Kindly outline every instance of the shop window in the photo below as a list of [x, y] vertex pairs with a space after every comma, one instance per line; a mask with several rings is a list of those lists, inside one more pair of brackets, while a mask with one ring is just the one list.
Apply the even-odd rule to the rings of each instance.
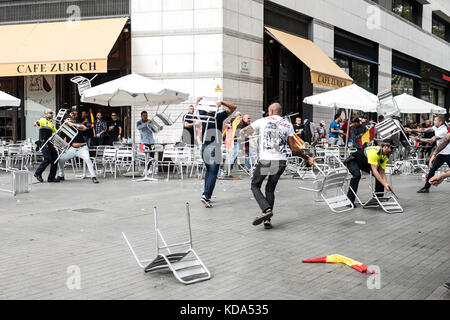
[[406, 76], [407, 75], [402, 75], [395, 73], [393, 73], [392, 80], [392, 92], [394, 96], [400, 95], [404, 93], [414, 96], [414, 78]]
[[441, 107], [445, 108], [445, 96], [446, 94], [445, 89], [439, 88], [432, 88], [434, 87], [430, 88], [430, 102]]
[[432, 19], [432, 33], [437, 36], [449, 42], [450, 42], [450, 25], [443, 20], [438, 17], [437, 15], [433, 14]]
[[414, 0], [392, 0], [392, 11], [396, 14], [414, 23], [414, 24], [421, 25], [421, 13], [422, 9], [421, 4], [420, 4]]
[[377, 72], [377, 65], [372, 64], [361, 61], [357, 59], [336, 54], [335, 57], [335, 62], [339, 67], [353, 78], [355, 84], [373, 93], [377, 92], [376, 91], [376, 85], [375, 81]]

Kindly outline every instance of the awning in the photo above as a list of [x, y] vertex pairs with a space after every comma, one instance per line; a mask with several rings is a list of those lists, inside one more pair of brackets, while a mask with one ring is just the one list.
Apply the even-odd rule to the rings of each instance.
[[48, 74], [107, 73], [107, 59], [110, 52], [121, 32], [128, 18], [112, 18], [110, 19], [103, 19], [42, 23], [11, 25], [0, 26], [0, 76], [22, 76]]
[[333, 61], [318, 47], [312, 42], [312, 41], [267, 27], [265, 28], [271, 36], [290, 51], [309, 67], [311, 72], [311, 83], [336, 88], [340, 88], [351, 85], [353, 83], [353, 79], [347, 74]]

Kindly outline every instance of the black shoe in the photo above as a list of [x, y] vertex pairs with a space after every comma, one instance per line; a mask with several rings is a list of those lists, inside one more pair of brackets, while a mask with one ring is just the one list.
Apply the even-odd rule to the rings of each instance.
[[65, 178], [63, 177], [58, 176], [57, 178], [56, 176], [56, 180], [61, 181], [65, 181]]
[[58, 183], [61, 181], [55, 178], [52, 179], [51, 179], [46, 180], [50, 183]]
[[256, 226], [260, 224], [265, 221], [270, 220], [270, 219], [273, 215], [273, 213], [271, 209], [269, 209], [260, 216], [256, 218], [253, 222], [253, 225]]
[[416, 192], [419, 193], [429, 193], [430, 192], [429, 188], [423, 187], [425, 188], [423, 188]]
[[450, 289], [450, 282], [446, 283], [444, 285], [445, 288]]
[[211, 200], [209, 199], [205, 199], [207, 198], [203, 195], [201, 199], [201, 201], [205, 206], [206, 208], [210, 208], [212, 207]]
[[270, 219], [265, 221], [264, 222], [264, 229], [268, 230], [273, 228], [272, 224], [271, 223]]
[[34, 177], [40, 182], [43, 183], [44, 181], [41, 175], [35, 174], [34, 173]]
[[94, 184], [98, 184], [99, 182], [97, 178], [95, 176], [94, 178], [93, 176], [92, 181]]

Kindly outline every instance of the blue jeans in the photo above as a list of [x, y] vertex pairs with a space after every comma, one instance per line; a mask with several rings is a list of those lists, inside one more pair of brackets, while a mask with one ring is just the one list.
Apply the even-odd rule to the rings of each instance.
[[206, 166], [206, 170], [203, 196], [207, 199], [211, 199], [215, 186], [220, 166], [222, 153], [221, 152], [221, 146], [213, 144], [207, 145], [202, 145], [202, 158]]

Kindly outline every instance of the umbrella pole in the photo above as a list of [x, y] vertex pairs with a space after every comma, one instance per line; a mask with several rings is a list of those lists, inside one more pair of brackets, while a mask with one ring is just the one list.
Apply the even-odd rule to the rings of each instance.
[[348, 146], [349, 135], [350, 125], [350, 114], [352, 111], [353, 110], [349, 109], [347, 111], [347, 120], [348, 124], [347, 127], [347, 131], [345, 145], [345, 158], [347, 158]]

